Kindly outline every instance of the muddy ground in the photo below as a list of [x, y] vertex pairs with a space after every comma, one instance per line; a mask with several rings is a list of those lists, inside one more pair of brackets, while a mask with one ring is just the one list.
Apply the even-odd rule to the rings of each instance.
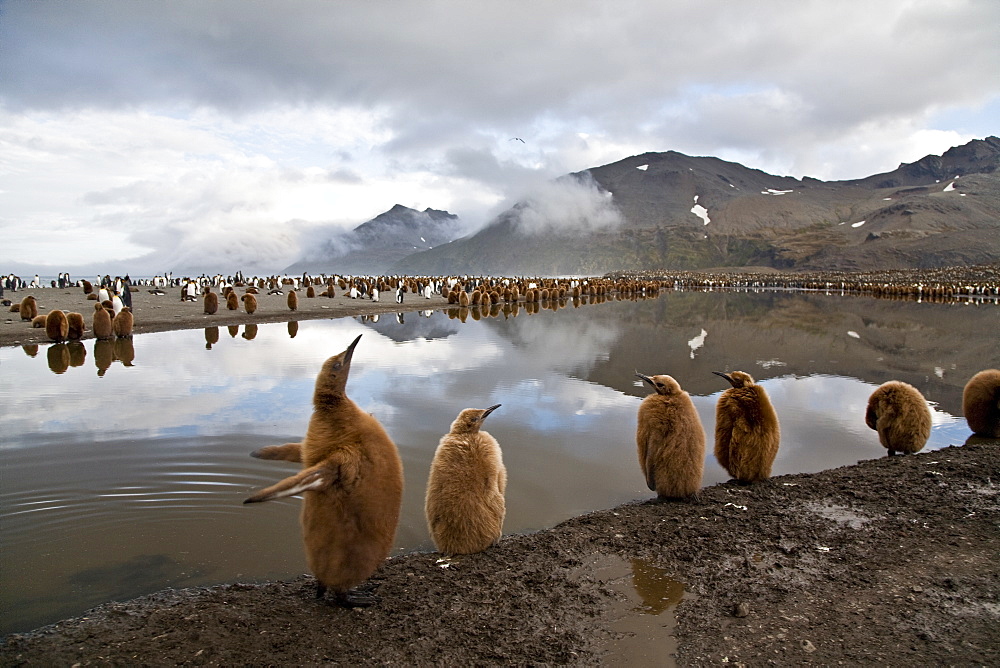
[[[966, 444], [912, 456], [877, 459], [821, 473], [784, 476], [750, 486], [724, 484], [705, 489], [694, 502], [643, 501], [575, 518], [547, 531], [505, 537], [498, 546], [478, 555], [446, 559], [432, 552], [392, 557], [372, 579], [380, 603], [368, 609], [344, 610], [314, 600], [314, 581], [308, 574], [292, 581], [168, 590], [130, 601], [107, 603], [80, 617], [0, 640], [0, 665], [320, 665], [327, 664], [490, 665], [496, 664], [669, 665], [675, 652], [678, 665], [1000, 665], [1000, 442], [971, 438]], [[410, 299], [406, 304], [357, 302], [344, 298], [301, 300], [300, 313], [290, 314], [281, 296], [264, 299], [256, 316], [234, 311], [204, 317], [200, 303], [182, 303], [175, 297], [135, 293], [136, 332], [346, 315], [444, 306], [442, 301]], [[0, 320], [0, 346], [45, 343], [44, 334], [11, 316]], [[34, 290], [42, 306], [89, 312], [81, 290]]]
[[675, 650], [677, 665], [968, 665], [1000, 665], [1000, 484], [1000, 442], [972, 438], [964, 445], [905, 457], [883, 458], [815, 474], [788, 475], [747, 487], [731, 483], [706, 488], [694, 502], [643, 501], [575, 518], [547, 531], [505, 537], [498, 546], [478, 555], [447, 559], [430, 552], [391, 558], [372, 579], [380, 603], [371, 608], [347, 610], [316, 602], [312, 577], [264, 584], [234, 584], [162, 592], [131, 601], [104, 604], [85, 615], [24, 634], [9, 635], [0, 645], [1, 665], [275, 665], [368, 664], [423, 665], [577, 664], [668, 665]]

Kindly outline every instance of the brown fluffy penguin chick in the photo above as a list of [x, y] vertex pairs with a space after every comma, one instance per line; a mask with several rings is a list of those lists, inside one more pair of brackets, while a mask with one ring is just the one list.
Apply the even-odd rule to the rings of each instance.
[[228, 310], [238, 310], [239, 306], [239, 299], [234, 291], [229, 291], [226, 295], [226, 304]]
[[970, 429], [977, 435], [994, 438], [1000, 438], [1000, 370], [994, 369], [987, 369], [978, 373], [971, 378], [966, 385], [963, 392], [963, 411]]
[[205, 293], [204, 298], [204, 314], [213, 315], [218, 311], [219, 303], [219, 296], [215, 293], [210, 291]]
[[132, 336], [134, 320], [130, 307], [123, 307], [121, 311], [112, 319], [112, 328], [116, 337], [121, 338], [129, 338]]
[[32, 328], [38, 328], [45, 329], [46, 323], [47, 315], [37, 315], [32, 321]]
[[290, 310], [293, 311], [297, 310], [298, 306], [298, 298], [297, 294], [295, 290], [290, 290], [287, 296], [287, 305]]
[[46, 316], [45, 326], [46, 334], [50, 340], [57, 342], [61, 342], [66, 340], [68, 335], [68, 322], [65, 313], [57, 309], [49, 312]]
[[111, 316], [108, 312], [100, 303], [95, 304], [95, 310], [92, 317], [92, 328], [95, 337], [99, 340], [111, 339], [113, 332], [113, 328]]
[[921, 451], [930, 435], [931, 423], [931, 413], [926, 401], [921, 393], [914, 387], [901, 381], [888, 381], [877, 388], [869, 397], [865, 418], [866, 425], [878, 432], [880, 444], [887, 449], [890, 457], [898, 452], [906, 454]]
[[757, 384], [749, 374], [741, 371], [735, 371], [730, 374], [712, 372], [726, 379], [733, 386], [721, 394], [716, 408], [715, 447], [714, 453], [720, 465], [736, 480], [746, 483], [760, 481], [770, 477], [772, 465], [778, 451], [780, 438], [780, 429], [777, 416], [763, 387]]
[[244, 303], [244, 307], [247, 314], [253, 314], [257, 309], [257, 301], [255, 296], [250, 293], [246, 293], [240, 298]]
[[483, 551], [500, 539], [505, 512], [506, 473], [499, 444], [493, 436], [480, 429], [485, 418], [501, 405], [497, 404], [486, 409], [464, 409], [451, 425], [449, 433], [442, 437], [436, 450], [431, 467], [425, 499], [425, 514], [430, 534], [439, 552], [447, 554], [469, 554]]
[[31, 321], [39, 314], [38, 311], [36, 298], [31, 295], [27, 295], [21, 300], [18, 311], [22, 321]]
[[655, 392], [644, 399], [639, 407], [636, 437], [639, 463], [649, 489], [664, 499], [689, 497], [697, 493], [701, 486], [705, 454], [706, 437], [698, 414], [690, 397], [670, 375], [649, 376], [636, 372], [636, 376], [652, 386]]
[[345, 388], [358, 336], [345, 351], [326, 360], [317, 378], [313, 398], [314, 410], [303, 442], [262, 448], [251, 454], [257, 458], [302, 462], [303, 470], [248, 498], [244, 503], [260, 502], [300, 494], [304, 496], [301, 518], [305, 550], [309, 565], [318, 582], [317, 596], [322, 598], [327, 589], [332, 590], [338, 604], [348, 607], [370, 605], [374, 600], [351, 590], [371, 576], [389, 555], [393, 544], [401, 506], [403, 483], [402, 464], [396, 447], [378, 421], [347, 397]]
[[68, 328], [67, 339], [77, 341], [81, 339], [86, 329], [84, 319], [82, 314], [74, 312], [66, 313]]

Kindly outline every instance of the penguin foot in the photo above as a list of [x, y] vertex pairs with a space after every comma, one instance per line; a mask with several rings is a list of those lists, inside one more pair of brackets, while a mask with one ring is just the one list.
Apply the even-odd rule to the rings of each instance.
[[379, 601], [378, 597], [371, 593], [360, 588], [356, 588], [345, 592], [335, 592], [333, 602], [338, 606], [350, 609], [357, 608], [369, 607], [375, 604]]

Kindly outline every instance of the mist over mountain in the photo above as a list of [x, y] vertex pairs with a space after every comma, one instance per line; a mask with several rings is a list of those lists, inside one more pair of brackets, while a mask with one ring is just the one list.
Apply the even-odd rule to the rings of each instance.
[[864, 179], [826, 182], [810, 178], [781, 177], [711, 157], [694, 157], [671, 151], [639, 155], [563, 177], [504, 212], [473, 235], [405, 257], [391, 267], [393, 273], [589, 274], [646, 269], [696, 269], [755, 266], [789, 269], [862, 270], [880, 268], [915, 268], [1000, 262], [1000, 139], [990, 136]]
[[398, 261], [420, 250], [426, 250], [451, 241], [467, 233], [457, 215], [429, 208], [419, 211], [397, 204], [391, 209], [348, 231], [331, 233], [320, 241], [300, 259], [285, 269], [285, 273], [294, 274], [304, 272], [333, 272], [345, 274], [383, 274]]

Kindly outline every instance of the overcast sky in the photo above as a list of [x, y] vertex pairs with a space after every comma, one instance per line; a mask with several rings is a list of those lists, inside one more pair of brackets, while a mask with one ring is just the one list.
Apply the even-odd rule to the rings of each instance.
[[864, 177], [1000, 131], [1000, 3], [995, 0], [673, 1], [417, 2], [365, 0], [337, 2], [0, 0], [0, 272], [17, 263], [49, 263], [54, 270], [98, 262], [109, 272], [153, 273], [183, 266], [276, 273], [331, 229], [354, 227], [395, 205], [448, 210], [475, 227], [554, 177], [646, 152], [671, 150], [731, 160], [778, 175], [839, 179]]

